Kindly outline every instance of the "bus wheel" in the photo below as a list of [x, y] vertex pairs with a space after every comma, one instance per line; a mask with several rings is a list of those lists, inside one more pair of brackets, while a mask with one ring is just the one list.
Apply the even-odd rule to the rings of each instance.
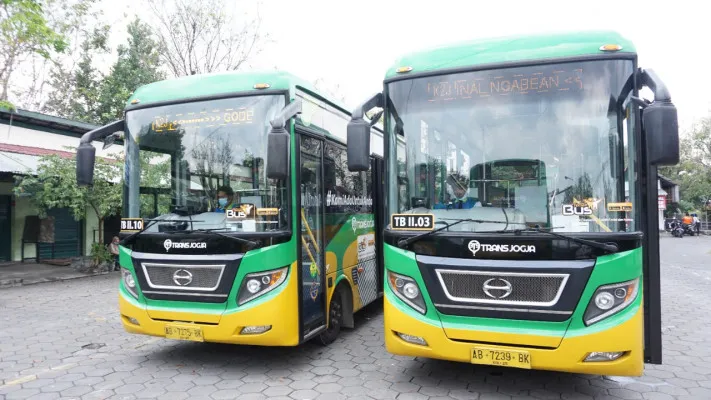
[[339, 287], [332, 296], [329, 308], [329, 317], [327, 329], [319, 335], [319, 340], [322, 345], [328, 345], [335, 341], [340, 332], [343, 321], [343, 313], [342, 294], [343, 288]]

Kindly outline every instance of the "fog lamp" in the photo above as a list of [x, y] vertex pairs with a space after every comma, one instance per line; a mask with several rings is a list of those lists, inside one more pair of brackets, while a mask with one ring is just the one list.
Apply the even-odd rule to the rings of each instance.
[[242, 329], [240, 333], [245, 335], [252, 334], [260, 334], [268, 331], [271, 329], [271, 325], [268, 325], [264, 326], [246, 326]]
[[616, 360], [626, 353], [624, 352], [590, 352], [583, 361], [588, 362], [597, 362], [612, 361]]
[[427, 346], [427, 343], [424, 338], [417, 336], [415, 336], [398, 332], [395, 333], [403, 340], [409, 343], [415, 344], [423, 346]]

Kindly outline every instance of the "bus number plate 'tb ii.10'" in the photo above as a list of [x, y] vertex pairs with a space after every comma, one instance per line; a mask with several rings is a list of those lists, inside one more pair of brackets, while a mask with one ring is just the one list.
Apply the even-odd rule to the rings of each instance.
[[432, 230], [434, 226], [434, 215], [430, 214], [391, 214], [391, 230]]

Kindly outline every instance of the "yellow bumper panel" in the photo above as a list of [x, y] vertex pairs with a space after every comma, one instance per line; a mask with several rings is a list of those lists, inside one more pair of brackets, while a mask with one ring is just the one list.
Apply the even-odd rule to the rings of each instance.
[[[631, 319], [610, 329], [582, 336], [564, 337], [557, 348], [547, 349], [511, 346], [484, 345], [489, 348], [513, 351], [524, 351], [529, 354], [532, 369], [591, 374], [625, 376], [640, 376], [643, 371], [643, 316], [641, 306]], [[442, 327], [429, 324], [410, 316], [403, 312], [386, 297], [384, 301], [385, 341], [387, 351], [393, 354], [407, 356], [414, 356], [470, 363], [474, 346], [482, 345], [486, 342], [500, 342], [505, 341], [515, 343], [536, 343], [541, 341], [541, 336], [504, 334], [505, 338], [495, 339], [497, 334], [487, 333], [469, 342], [451, 340], [446, 336]], [[582, 362], [589, 352], [618, 352], [623, 351], [628, 353], [615, 361], [603, 362]], [[427, 342], [427, 346], [412, 344], [401, 339], [395, 332], [422, 337]]]
[[[119, 307], [123, 326], [127, 332], [162, 337], [166, 337], [166, 325], [175, 326], [177, 321], [182, 321], [177, 324], [183, 327], [190, 327], [201, 328], [202, 341], [235, 344], [270, 346], [294, 346], [299, 344], [298, 329], [298, 311], [295, 300], [297, 296], [296, 287], [296, 279], [290, 277], [286, 283], [286, 287], [279, 293], [268, 301], [258, 305], [235, 312], [223, 314], [222, 316], [189, 312], [184, 312], [176, 310], [161, 310], [157, 314], [155, 309], [151, 310], [152, 315], [160, 315], [161, 319], [154, 319], [149, 316], [146, 307], [127, 295], [120, 292], [119, 297]], [[241, 334], [241, 330], [246, 326], [264, 326], [271, 325], [271, 329], [267, 332], [256, 334]], [[212, 320], [220, 322], [207, 323], [203, 322]]]

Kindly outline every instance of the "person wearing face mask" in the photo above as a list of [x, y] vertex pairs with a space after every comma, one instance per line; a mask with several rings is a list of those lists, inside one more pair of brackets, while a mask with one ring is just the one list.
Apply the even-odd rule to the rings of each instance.
[[441, 203], [434, 206], [435, 209], [469, 209], [475, 207], [480, 207], [483, 205], [477, 199], [469, 196], [470, 190], [467, 183], [467, 179], [463, 177], [455, 177], [451, 174], [448, 180], [450, 191], [450, 201], [446, 204]]
[[231, 209], [236, 207], [236, 204], [234, 204], [234, 193], [231, 187], [227, 186], [223, 186], [218, 188], [218, 192], [217, 196], [218, 204], [214, 212], [225, 213], [227, 209]]

